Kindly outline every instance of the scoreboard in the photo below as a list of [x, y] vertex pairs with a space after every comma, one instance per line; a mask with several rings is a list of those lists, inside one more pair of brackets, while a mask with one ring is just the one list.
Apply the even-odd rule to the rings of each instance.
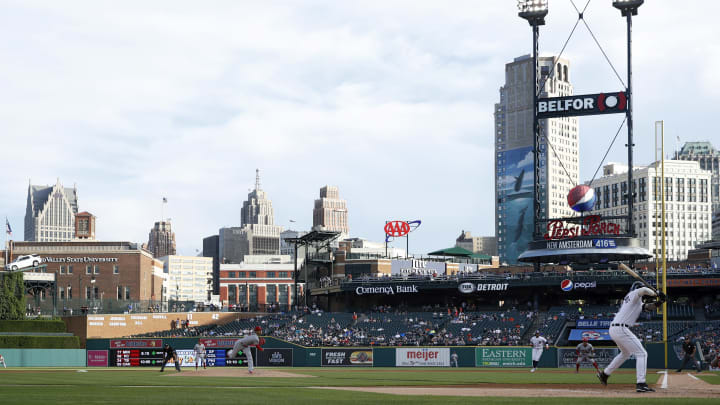
[[[109, 351], [109, 367], [158, 367], [162, 365], [164, 359], [162, 348], [143, 348], [135, 349], [123, 348], [115, 349], [111, 348]], [[230, 349], [220, 348], [206, 349], [206, 359], [208, 367], [247, 367], [247, 359], [244, 353], [240, 352], [238, 357], [231, 359], [227, 359], [227, 352]], [[186, 367], [193, 367], [195, 364], [195, 356], [193, 350], [176, 350], [181, 362], [181, 366]], [[251, 352], [257, 364], [257, 350], [252, 346]], [[168, 367], [173, 367], [173, 362], [168, 362]]]
[[163, 350], [158, 348], [146, 349], [110, 349], [109, 354], [109, 367], [128, 367], [151, 366], [161, 366], [163, 361]]

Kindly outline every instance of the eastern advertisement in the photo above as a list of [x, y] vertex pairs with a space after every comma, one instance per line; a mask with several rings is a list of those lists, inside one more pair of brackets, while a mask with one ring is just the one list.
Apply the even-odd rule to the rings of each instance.
[[476, 367], [530, 367], [532, 363], [531, 348], [523, 347], [478, 347], [476, 350]]
[[398, 348], [396, 351], [396, 366], [401, 367], [450, 367], [450, 348]]
[[[574, 368], [577, 360], [577, 356], [575, 348], [558, 348], [557, 354], [558, 358], [558, 367]], [[616, 348], [595, 348], [595, 360], [601, 369], [607, 366], [618, 353], [620, 351]], [[587, 368], [593, 368], [592, 363], [584, 362], [580, 367]]]
[[334, 348], [332, 349], [322, 349], [322, 366], [373, 366], [373, 353], [371, 348], [356, 348], [354, 349]]

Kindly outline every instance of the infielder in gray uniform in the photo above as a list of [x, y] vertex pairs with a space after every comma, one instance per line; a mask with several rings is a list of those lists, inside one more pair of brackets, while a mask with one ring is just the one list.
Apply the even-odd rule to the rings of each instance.
[[576, 348], [577, 359], [576, 364], [576, 373], [579, 373], [580, 364], [584, 361], [587, 362], [591, 362], [595, 368], [598, 373], [599, 371], [598, 365], [594, 358], [595, 354], [594, 349], [592, 345], [588, 343], [589, 339], [585, 336], [582, 343], [578, 344]]
[[251, 375], [254, 371], [254, 366], [252, 354], [250, 347], [255, 346], [258, 350], [263, 351], [262, 344], [264, 344], [264, 339], [257, 337], [262, 331], [261, 326], [256, 326], [250, 334], [236, 341], [232, 349], [228, 352], [227, 357], [232, 358], [236, 357], [241, 350], [246, 355], [248, 366], [248, 370]]
[[202, 363], [203, 369], [206, 369], [206, 351], [204, 343], [198, 342], [194, 347], [195, 358], [196, 372], [198, 369], [198, 363]]

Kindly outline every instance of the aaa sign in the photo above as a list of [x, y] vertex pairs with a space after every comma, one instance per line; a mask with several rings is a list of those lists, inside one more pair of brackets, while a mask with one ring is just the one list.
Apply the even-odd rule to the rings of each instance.
[[384, 230], [387, 236], [399, 237], [407, 235], [410, 231], [410, 224], [405, 221], [390, 221], [385, 225]]

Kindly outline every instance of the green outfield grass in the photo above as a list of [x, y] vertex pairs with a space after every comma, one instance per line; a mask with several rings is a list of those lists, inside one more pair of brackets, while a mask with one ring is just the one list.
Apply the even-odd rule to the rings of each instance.
[[[283, 368], [278, 371], [311, 375], [316, 378], [266, 378], [169, 376], [176, 371], [167, 371], [162, 374], [156, 369], [89, 369], [86, 373], [72, 369], [23, 369], [0, 369], [0, 401], [4, 404], [89, 404], [93, 403], [116, 404], [155, 403], [166, 404], [221, 403], [270, 404], [277, 405], [314, 403], [351, 404], [460, 404], [475, 403], [524, 404], [530, 403], [556, 405], [575, 404], [625, 404], [629, 399], [593, 398], [492, 398], [408, 396], [314, 389], [305, 387], [334, 386], [415, 386], [472, 385], [480, 383], [536, 384], [587, 384], [595, 387], [599, 385], [593, 373], [587, 370], [578, 375], [567, 369], [545, 369], [533, 374], [524, 371], [510, 372], [506, 370], [474, 369], [409, 369], [387, 368], [358, 369]], [[659, 404], [717, 403], [717, 399], [707, 400], [636, 398], [632, 402]], [[611, 384], [634, 384], [633, 370], [623, 370], [612, 377]], [[658, 377], [656, 373], [649, 373], [648, 383], [655, 383]]]

